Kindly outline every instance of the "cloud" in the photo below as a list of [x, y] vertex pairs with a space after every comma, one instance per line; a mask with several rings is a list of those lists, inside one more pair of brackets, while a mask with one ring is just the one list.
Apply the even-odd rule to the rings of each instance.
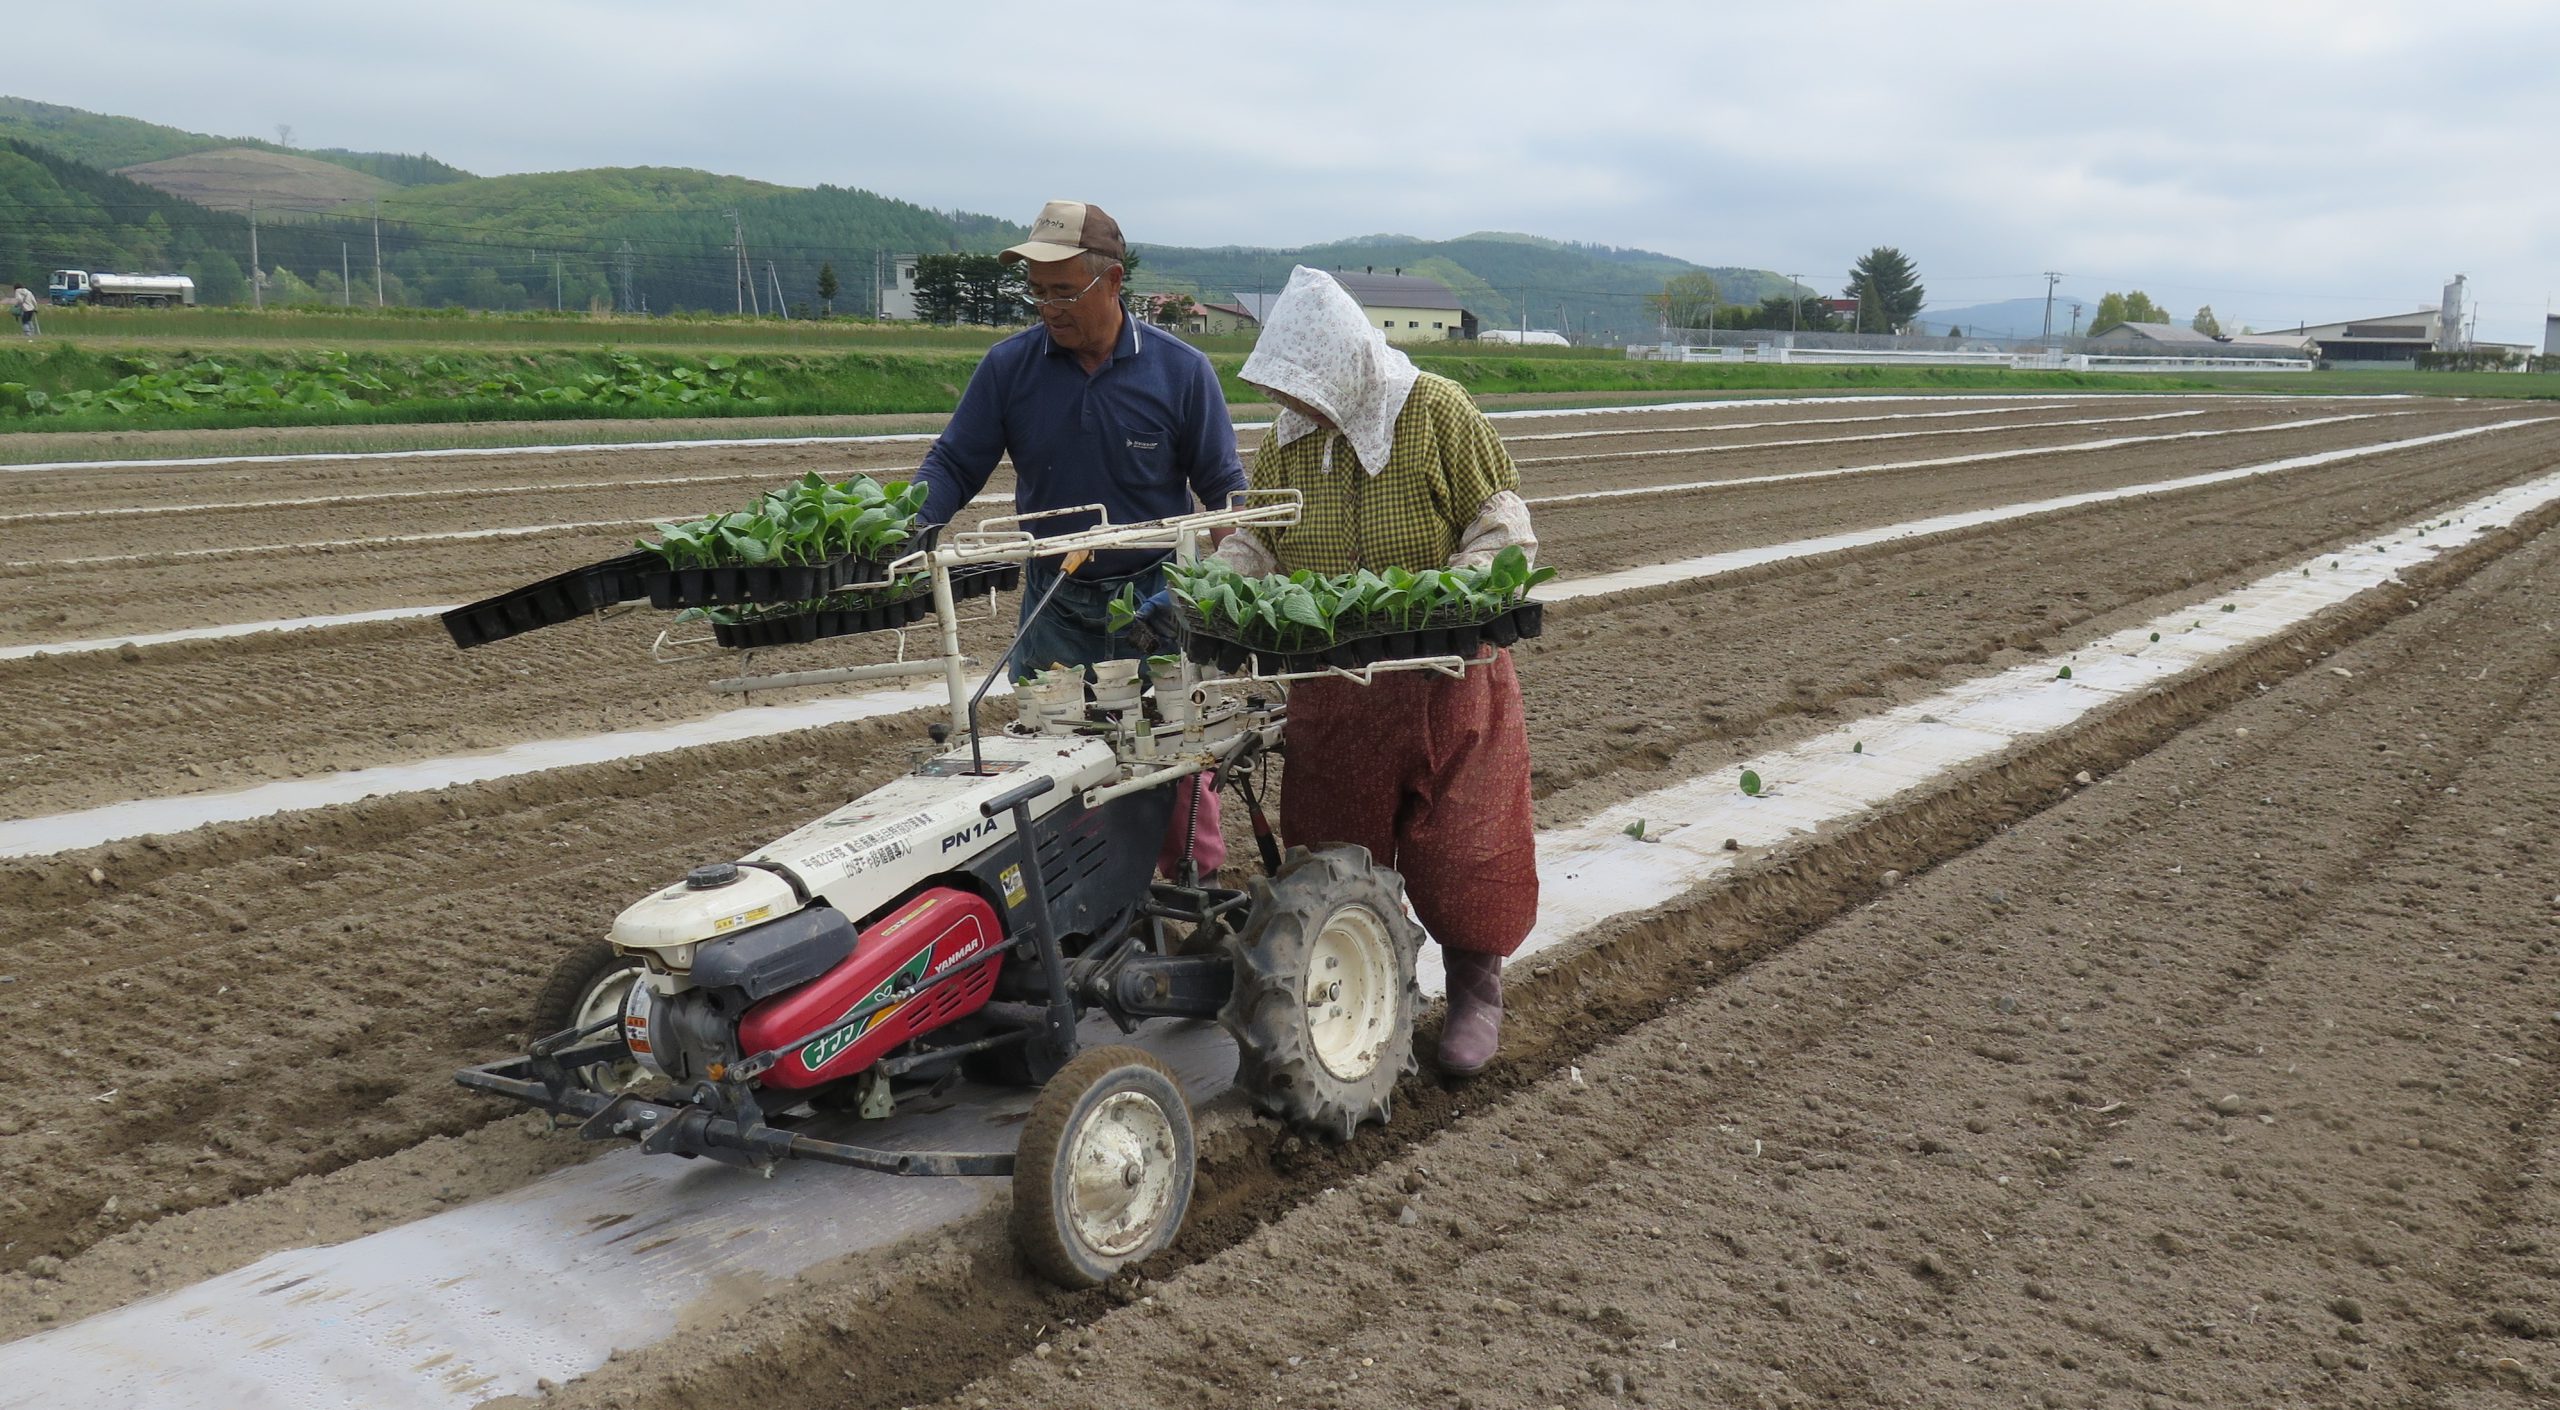
[[2560, 12], [2542, 4], [2159, 0], [2139, 6], [1819, 0], [1783, 7], [1430, 0], [1251, 7], [1145, 1], [1067, 14], [1017, 1], [888, 8], [789, 1], [737, 11], [655, 0], [445, 1], [429, 12], [257, 1], [225, 7], [142, 5], [158, 41], [105, 65], [38, 65], [28, 96], [207, 130], [264, 135], [288, 121], [304, 144], [419, 151], [491, 174], [605, 164], [697, 166], [796, 184], [828, 182], [1021, 219], [1049, 196], [1085, 195], [1109, 205], [1139, 240], [1283, 246], [1387, 230], [1437, 237], [1494, 228], [1659, 249], [1700, 262], [1798, 269], [1827, 286], [1870, 244], [1900, 246], [1949, 303], [2042, 293], [2041, 269], [2264, 323], [2420, 307], [2456, 271], [2471, 273], [2491, 336], [2536, 339], [2560, 244], [2560, 190], [2547, 180], [2546, 135], [2560, 126]]

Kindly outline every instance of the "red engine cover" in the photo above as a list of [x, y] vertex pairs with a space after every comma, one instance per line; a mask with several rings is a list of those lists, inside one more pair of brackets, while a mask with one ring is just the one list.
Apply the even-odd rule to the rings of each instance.
[[[976, 894], [953, 889], [926, 890], [861, 934], [853, 954], [831, 971], [806, 984], [753, 1005], [740, 1019], [739, 1047], [746, 1054], [783, 1046], [834, 1024], [858, 1008], [899, 989], [912, 987], [1001, 943], [1002, 930], [996, 912]], [[859, 1027], [788, 1057], [762, 1076], [763, 1085], [785, 1089], [807, 1088], [859, 1073], [877, 1059], [914, 1038], [979, 1009], [991, 996], [1001, 964], [991, 961], [918, 997], [875, 1013]]]

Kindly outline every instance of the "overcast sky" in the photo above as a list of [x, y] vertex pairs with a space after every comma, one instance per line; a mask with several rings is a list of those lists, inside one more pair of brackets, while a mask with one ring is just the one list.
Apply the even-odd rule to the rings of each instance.
[[121, 11], [151, 41], [116, 44], [111, 62], [18, 28], [10, 92], [210, 132], [267, 136], [289, 122], [300, 145], [427, 152], [486, 175], [606, 164], [695, 166], [794, 184], [828, 182], [1025, 221], [1051, 195], [1101, 202], [1139, 242], [1284, 246], [1386, 230], [1438, 238], [1488, 228], [1655, 249], [1703, 263], [1799, 272], [1827, 291], [1870, 245], [1895, 244], [1916, 261], [1936, 307], [2042, 294], [2046, 268], [2083, 297], [2137, 286], [2183, 317], [2201, 302], [2260, 327], [2432, 307], [2447, 277], [2468, 273], [2484, 338], [2535, 342], [2560, 281], [2560, 4], [2480, 0], [2167, 3], [1500, 3], [1496, 0], [1048, 5], [1007, 3], [710, 5], [659, 0], [442, 0], [416, 7], [140, 0]]

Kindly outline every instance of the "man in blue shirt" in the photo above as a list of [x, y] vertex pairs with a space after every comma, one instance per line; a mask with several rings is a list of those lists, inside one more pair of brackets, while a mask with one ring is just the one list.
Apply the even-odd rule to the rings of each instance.
[[[946, 524], [982, 489], [1000, 458], [1014, 463], [1016, 513], [1101, 504], [1116, 524], [1190, 513], [1194, 503], [1223, 508], [1247, 483], [1218, 377], [1206, 356], [1165, 332], [1149, 333], [1121, 307], [1125, 245], [1116, 221], [1089, 204], [1053, 200], [1044, 208], [1026, 242], [1001, 252], [1004, 262], [1024, 261], [1037, 325], [994, 345], [976, 370], [950, 423], [925, 456], [919, 476], [930, 488], [921, 521]], [[1141, 655], [1136, 645], [1107, 631], [1106, 604], [1130, 583], [1142, 600], [1162, 589], [1162, 555], [1142, 550], [1095, 553], [1076, 567], [1039, 619], [1024, 626], [1010, 664], [1017, 677], [1056, 663], [1080, 665]], [[1055, 560], [1037, 560], [1026, 571], [1021, 599], [1026, 616], [1063, 571]], [[1044, 536], [1092, 526], [1090, 514], [1035, 521], [1031, 529]]]
[[[1086, 202], [1051, 201], [1034, 222], [1027, 241], [999, 254], [1004, 263], [1023, 262], [1037, 325], [996, 344], [977, 368], [948, 426], [927, 453], [918, 476], [930, 489], [920, 522], [946, 525], [982, 490], [1000, 458], [1011, 456], [1018, 514], [1101, 504], [1113, 523], [1132, 523], [1190, 513], [1194, 503], [1219, 508], [1248, 487], [1223, 393], [1208, 357], [1167, 333], [1149, 333], [1121, 307], [1126, 245], [1116, 220]], [[1129, 585], [1142, 602], [1163, 590], [1162, 553], [1127, 550], [1097, 553], [1071, 565], [1043, 558], [1025, 566], [1021, 609], [1025, 618], [1058, 586], [1037, 620], [1025, 620], [1010, 655], [1016, 678], [1058, 663], [1078, 666], [1144, 655], [1138, 643], [1108, 629], [1107, 604]], [[1159, 867], [1174, 875], [1186, 832], [1202, 874], [1215, 873], [1225, 858], [1216, 795], [1195, 786], [1181, 796]], [[1086, 513], [1033, 521], [1032, 530], [1043, 537], [1092, 526], [1096, 517]]]

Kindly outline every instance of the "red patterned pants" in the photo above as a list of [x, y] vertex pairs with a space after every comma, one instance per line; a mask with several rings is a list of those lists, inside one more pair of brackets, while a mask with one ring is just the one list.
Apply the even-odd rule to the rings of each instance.
[[1510, 655], [1504, 651], [1456, 680], [1423, 671], [1385, 675], [1366, 687], [1335, 679], [1298, 682], [1289, 695], [1280, 831], [1291, 844], [1354, 843], [1402, 874], [1418, 919], [1447, 948], [1509, 956], [1526, 938], [1535, 920], [1538, 894], [1528, 751], [1522, 701]]

